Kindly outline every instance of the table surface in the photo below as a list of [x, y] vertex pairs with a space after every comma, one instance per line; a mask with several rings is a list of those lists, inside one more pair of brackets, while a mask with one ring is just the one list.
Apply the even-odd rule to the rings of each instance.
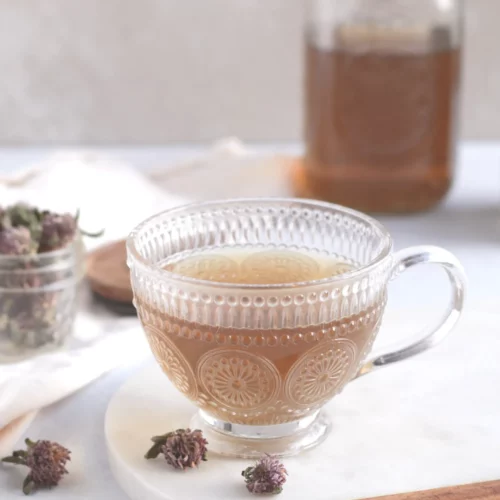
[[[431, 244], [443, 246], [455, 253], [463, 263], [469, 279], [468, 296], [468, 307], [486, 307], [491, 310], [500, 302], [498, 291], [500, 264], [500, 144], [466, 143], [460, 149], [456, 181], [446, 202], [434, 212], [409, 216], [385, 216], [380, 218], [393, 235], [397, 248], [419, 244]], [[117, 389], [143, 362], [138, 362], [125, 368], [117, 369], [78, 393], [41, 412], [32, 425], [28, 433], [33, 439], [50, 438], [68, 445], [73, 451], [72, 473], [55, 491], [38, 493], [36, 498], [50, 498], [54, 500], [83, 499], [122, 500], [126, 496], [115, 483], [108, 465], [103, 428], [104, 417], [108, 401]], [[408, 272], [391, 286], [390, 308], [425, 307], [436, 309], [444, 306], [447, 296], [446, 283], [441, 274], [432, 269]], [[141, 168], [168, 165], [193, 156], [204, 148], [183, 146], [179, 147], [132, 148], [98, 148], [100, 152], [128, 161]], [[35, 163], [51, 153], [55, 148], [11, 149], [0, 149], [0, 173], [12, 172], [20, 167]], [[2, 500], [21, 498], [23, 493], [12, 493], [14, 485], [20, 484], [21, 475], [0, 472], [0, 488]], [[301, 149], [296, 145], [266, 145], [255, 147], [260, 151], [294, 153]]]

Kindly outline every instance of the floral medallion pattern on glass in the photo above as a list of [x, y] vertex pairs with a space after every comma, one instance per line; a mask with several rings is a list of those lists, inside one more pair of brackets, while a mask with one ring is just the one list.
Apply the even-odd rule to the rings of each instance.
[[188, 363], [174, 344], [169, 340], [165, 334], [156, 328], [150, 325], [145, 325], [144, 328], [147, 334], [151, 349], [157, 361], [160, 365], [163, 371], [177, 388], [181, 392], [191, 399], [196, 399], [197, 395], [197, 386], [194, 374]]
[[225, 350], [213, 350], [205, 354], [200, 360], [198, 366], [198, 378], [204, 389], [217, 403], [231, 411], [251, 411], [270, 403], [276, 396], [280, 386], [280, 376], [272, 362], [263, 357], [239, 350], [223, 349]]
[[308, 406], [320, 403], [329, 399], [339, 392], [348, 381], [356, 368], [357, 349], [355, 343], [347, 339], [339, 339], [332, 342], [321, 343], [306, 353], [297, 360], [288, 373], [285, 384], [285, 391], [288, 398], [299, 405]]

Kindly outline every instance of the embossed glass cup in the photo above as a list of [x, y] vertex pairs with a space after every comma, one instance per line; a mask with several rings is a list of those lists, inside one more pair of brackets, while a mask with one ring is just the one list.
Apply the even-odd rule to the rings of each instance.
[[[315, 201], [271, 198], [231, 200], [190, 205], [163, 212], [143, 222], [128, 236], [127, 249], [135, 305], [152, 350], [160, 366], [176, 388], [199, 408], [190, 425], [204, 430], [213, 452], [232, 456], [251, 457], [266, 452], [283, 456], [297, 453], [321, 442], [329, 432], [330, 422], [321, 409], [353, 379], [377, 368], [415, 355], [437, 344], [450, 332], [458, 320], [463, 304], [465, 280], [461, 264], [445, 249], [424, 246], [393, 253], [391, 236], [379, 222], [361, 213], [339, 206]], [[303, 251], [319, 257], [339, 257], [353, 266], [346, 273], [317, 280], [266, 285], [216, 282], [201, 278], [195, 278], [165, 270], [165, 262], [176, 257], [188, 257], [207, 250], [224, 252], [227, 248], [248, 250], [267, 249]], [[407, 269], [421, 263], [433, 263], [443, 267], [451, 283], [451, 301], [442, 321], [433, 329], [405, 346], [379, 354], [370, 353], [381, 325], [389, 281]]]

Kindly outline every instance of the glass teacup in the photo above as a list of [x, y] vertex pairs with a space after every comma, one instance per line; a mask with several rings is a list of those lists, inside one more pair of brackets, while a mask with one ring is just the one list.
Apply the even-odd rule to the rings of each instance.
[[[378, 367], [413, 356], [435, 345], [449, 333], [458, 320], [463, 304], [465, 280], [461, 264], [445, 249], [424, 246], [393, 253], [391, 236], [379, 222], [361, 213], [339, 206], [315, 201], [273, 198], [232, 200], [189, 205], [158, 214], [140, 224], [129, 236], [127, 246], [135, 306], [156, 359], [175, 387], [199, 408], [190, 425], [205, 431], [212, 452], [233, 456], [252, 457], [265, 452], [280, 455], [294, 454], [318, 444], [326, 437], [331, 424], [320, 410], [353, 379]], [[451, 304], [440, 324], [405, 347], [379, 355], [371, 355], [372, 345], [380, 329], [387, 298], [387, 286], [391, 278], [419, 263], [435, 263], [444, 267], [452, 285]]]

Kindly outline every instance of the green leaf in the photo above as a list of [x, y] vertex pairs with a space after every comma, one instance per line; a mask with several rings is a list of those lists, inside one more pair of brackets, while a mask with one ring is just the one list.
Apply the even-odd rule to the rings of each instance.
[[103, 229], [97, 232], [93, 233], [85, 231], [81, 229], [79, 229], [80, 233], [84, 236], [92, 238], [98, 238], [104, 235], [105, 230]]
[[31, 448], [32, 447], [36, 445], [38, 441], [35, 442], [31, 440], [28, 438], [25, 439], [25, 444], [29, 447]]
[[6, 463], [10, 463], [18, 465], [26, 465], [25, 459], [20, 457], [10, 456], [11, 457], [6, 457], [1, 460], [2, 462]]
[[158, 457], [161, 452], [161, 449], [164, 445], [164, 443], [155, 443], [148, 451], [145, 455], [146, 460], [147, 459], [154, 459]]
[[25, 495], [29, 495], [34, 492], [36, 486], [31, 477], [31, 475], [29, 475], [24, 479], [22, 490]]
[[13, 454], [14, 457], [20, 457], [24, 458], [27, 457], [27, 451], [23, 450], [16, 450], [18, 451], [14, 451]]
[[166, 444], [168, 438], [174, 434], [173, 432], [169, 432], [169, 433], [159, 436], [153, 436], [151, 439], [152, 442], [157, 443]]

